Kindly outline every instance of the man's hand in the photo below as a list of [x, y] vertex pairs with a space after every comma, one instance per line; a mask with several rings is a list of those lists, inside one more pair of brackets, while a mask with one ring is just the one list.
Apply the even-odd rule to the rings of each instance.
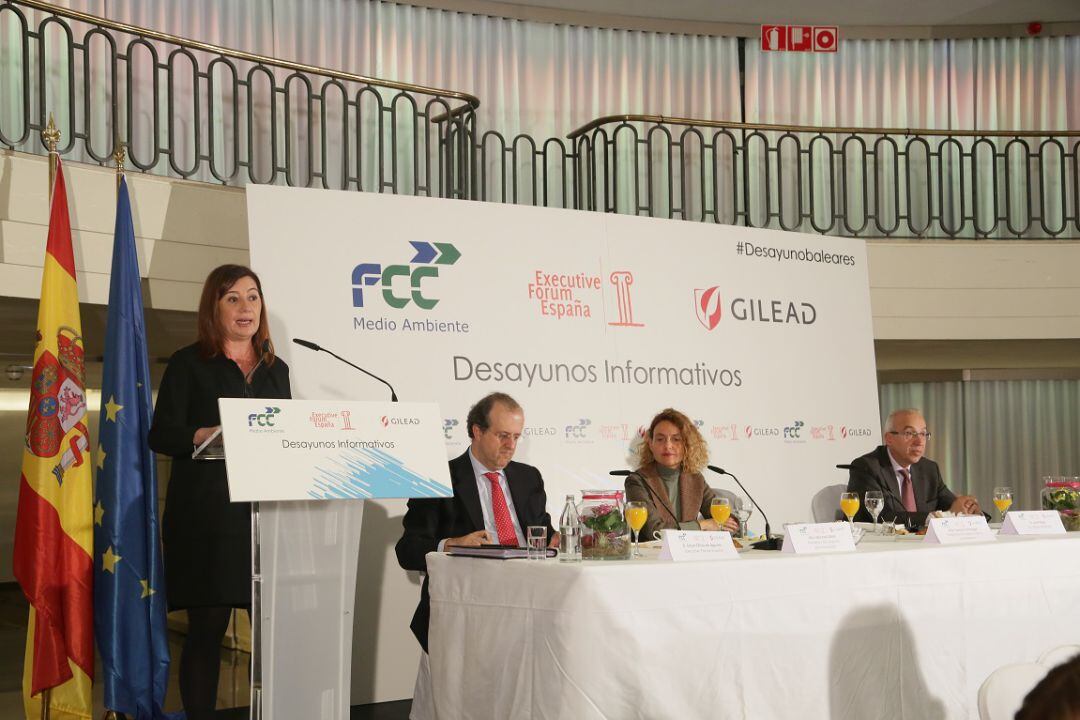
[[477, 547], [483, 544], [493, 544], [492, 540], [489, 534], [486, 530], [480, 530], [463, 536], [447, 539], [444, 544], [444, 548], [452, 546], [473, 547]]
[[555, 531], [549, 543], [548, 544], [548, 548], [552, 548], [559, 549], [561, 541], [561, 536], [559, 532]]
[[969, 495], [963, 496], [958, 496], [950, 507], [950, 511], [956, 514], [965, 514], [969, 515], [982, 514], [976, 497]]
[[698, 522], [701, 530], [706, 531], [716, 531], [720, 530], [720, 526], [716, 522], [716, 521], [710, 518], [706, 518], [699, 521]]

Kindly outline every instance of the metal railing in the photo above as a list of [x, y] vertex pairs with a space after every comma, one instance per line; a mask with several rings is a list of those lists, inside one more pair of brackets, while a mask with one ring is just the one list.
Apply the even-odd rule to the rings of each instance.
[[63, 140], [58, 152], [74, 159], [106, 164], [120, 142], [127, 147], [129, 163], [138, 170], [183, 178], [233, 184], [249, 183], [397, 192], [446, 197], [466, 197], [469, 150], [466, 139], [475, 134], [476, 97], [465, 93], [379, 79], [247, 53], [121, 23], [35, 0], [0, 1], [0, 55], [7, 110], [0, 108], [0, 143], [11, 148], [43, 153], [36, 140], [53, 111]]
[[575, 200], [585, 209], [848, 236], [891, 237], [1080, 237], [1079, 192], [1080, 180], [1080, 131], [1045, 132], [944, 130], [766, 125], [641, 115], [602, 117], [571, 133], [581, 194]]
[[52, 110], [64, 140], [59, 151], [70, 159], [106, 164], [119, 142], [128, 147], [130, 165], [144, 172], [232, 185], [252, 183], [374, 191], [591, 210], [862, 237], [1080, 238], [1080, 131], [1042, 132], [932, 130], [765, 125], [643, 115], [600, 117], [563, 138], [512, 137], [478, 126], [479, 99], [466, 93], [384, 80], [219, 47], [117, 22], [33, 0], [0, 0], [0, 145], [43, 154], [38, 138]]

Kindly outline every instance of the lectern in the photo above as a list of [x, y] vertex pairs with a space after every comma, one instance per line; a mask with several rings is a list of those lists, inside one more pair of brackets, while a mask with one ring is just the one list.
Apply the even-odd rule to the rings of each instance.
[[353, 612], [363, 499], [452, 496], [439, 410], [435, 403], [408, 403], [246, 399], [224, 398], [219, 401], [224, 449], [215, 453], [213, 443], [198, 451], [197, 458], [226, 463], [231, 501], [252, 503], [252, 624], [251, 719], [256, 720], [335, 719], [349, 717]]

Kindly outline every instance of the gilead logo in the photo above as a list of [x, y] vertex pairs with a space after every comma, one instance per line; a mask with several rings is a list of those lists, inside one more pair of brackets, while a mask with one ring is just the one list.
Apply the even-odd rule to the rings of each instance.
[[709, 331], [713, 330], [718, 324], [722, 315], [722, 300], [718, 285], [707, 289], [694, 289], [695, 309], [698, 320]]
[[[730, 301], [727, 313], [731, 320], [742, 322], [753, 322], [783, 324], [811, 325], [816, 322], [818, 315], [816, 307], [808, 302], [774, 299], [735, 297]], [[718, 285], [707, 288], [694, 290], [695, 312], [698, 320], [707, 330], [712, 331], [718, 326], [723, 314], [723, 302]]]

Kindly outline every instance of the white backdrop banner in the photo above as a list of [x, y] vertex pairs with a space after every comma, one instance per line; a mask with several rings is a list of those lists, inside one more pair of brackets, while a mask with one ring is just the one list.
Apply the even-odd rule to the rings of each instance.
[[[329, 356], [292, 345], [292, 337], [311, 339], [390, 381], [403, 399], [440, 403], [448, 458], [461, 453], [468, 443], [464, 418], [470, 405], [490, 390], [507, 391], [523, 405], [527, 424], [516, 458], [540, 467], [548, 487], [549, 508], [556, 517], [567, 494], [589, 487], [622, 486], [608, 471], [633, 467], [632, 448], [655, 412], [673, 406], [691, 416], [710, 445], [711, 461], [738, 475], [769, 513], [772, 524], [808, 519], [811, 496], [824, 485], [847, 481], [834, 466], [873, 449], [880, 436], [865, 244], [862, 240], [564, 210], [374, 194], [252, 186], [247, 189], [251, 260], [262, 280], [277, 352], [290, 364], [294, 397], [309, 399], [386, 399], [386, 388]], [[713, 476], [709, 484], [736, 490], [726, 478]]]

